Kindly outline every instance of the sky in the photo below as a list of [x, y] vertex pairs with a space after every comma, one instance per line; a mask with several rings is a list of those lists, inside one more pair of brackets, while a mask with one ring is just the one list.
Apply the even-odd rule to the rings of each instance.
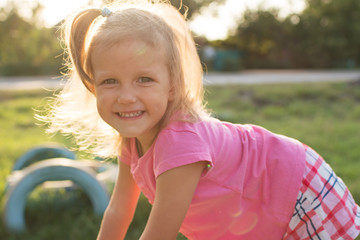
[[[237, 19], [239, 19], [245, 9], [249, 8], [251, 9], [255, 9], [260, 6], [266, 9], [267, 8], [274, 7], [280, 9], [280, 16], [285, 16], [293, 12], [301, 12], [305, 5], [305, 0], [226, 0], [225, 4], [219, 7], [214, 11], [214, 6], [211, 6], [194, 19], [190, 24], [190, 28], [198, 35], [206, 36], [210, 40], [222, 39], [226, 38], [228, 31], [235, 27]], [[88, 3], [88, 0], [38, 0], [45, 7], [42, 14], [45, 26], [50, 27], [57, 23], [76, 10]], [[32, 0], [12, 0], [15, 1], [21, 1], [23, 7], [22, 12], [23, 15], [30, 14], [28, 6], [35, 2]], [[4, 4], [6, 0], [0, 0], [0, 7]], [[99, 2], [99, 0], [92, 0], [95, 4]]]

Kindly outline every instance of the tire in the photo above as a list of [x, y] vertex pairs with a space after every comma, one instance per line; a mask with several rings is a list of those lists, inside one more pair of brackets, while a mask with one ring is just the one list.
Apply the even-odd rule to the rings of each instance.
[[75, 160], [77, 158], [76, 157], [74, 153], [63, 146], [59, 144], [53, 143], [48, 143], [50, 144], [41, 145], [33, 148], [28, 151], [20, 157], [18, 159], [12, 169], [12, 171], [15, 171], [20, 170], [36, 162], [47, 159], [54, 158], [66, 158]]
[[21, 232], [26, 230], [26, 227], [24, 215], [26, 203], [29, 194], [40, 184], [46, 181], [52, 181], [71, 180], [81, 188], [88, 196], [92, 204], [94, 213], [98, 215], [102, 215], [107, 207], [109, 200], [109, 195], [104, 185], [96, 179], [95, 171], [93, 171], [80, 161], [75, 161], [63, 158], [45, 160], [36, 163], [21, 171], [17, 171], [17, 178], [7, 193], [5, 199], [4, 219], [6, 227], [13, 232]]

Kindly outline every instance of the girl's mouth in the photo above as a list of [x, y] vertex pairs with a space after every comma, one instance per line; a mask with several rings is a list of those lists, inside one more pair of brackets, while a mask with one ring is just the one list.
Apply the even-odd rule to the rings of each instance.
[[144, 113], [144, 111], [138, 111], [134, 112], [118, 112], [117, 114], [122, 118], [133, 118], [138, 117]]

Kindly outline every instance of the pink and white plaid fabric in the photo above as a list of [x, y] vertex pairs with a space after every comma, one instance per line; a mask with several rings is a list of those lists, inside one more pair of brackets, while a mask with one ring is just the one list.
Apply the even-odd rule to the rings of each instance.
[[360, 234], [360, 208], [355, 202], [350, 192], [341, 179], [337, 177], [329, 165], [313, 150], [309, 147], [305, 145], [306, 151], [306, 164], [304, 176], [296, 204], [294, 213], [287, 230], [283, 238], [285, 240], [299, 239], [306, 240], [325, 240], [354, 239]]

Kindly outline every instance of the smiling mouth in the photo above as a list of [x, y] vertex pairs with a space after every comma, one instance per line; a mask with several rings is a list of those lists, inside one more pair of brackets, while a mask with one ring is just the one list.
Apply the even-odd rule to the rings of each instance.
[[130, 112], [124, 113], [121, 112], [117, 113], [119, 117], [120, 116], [122, 118], [131, 118], [138, 117], [144, 113], [144, 111], [138, 111], [134, 112]]

